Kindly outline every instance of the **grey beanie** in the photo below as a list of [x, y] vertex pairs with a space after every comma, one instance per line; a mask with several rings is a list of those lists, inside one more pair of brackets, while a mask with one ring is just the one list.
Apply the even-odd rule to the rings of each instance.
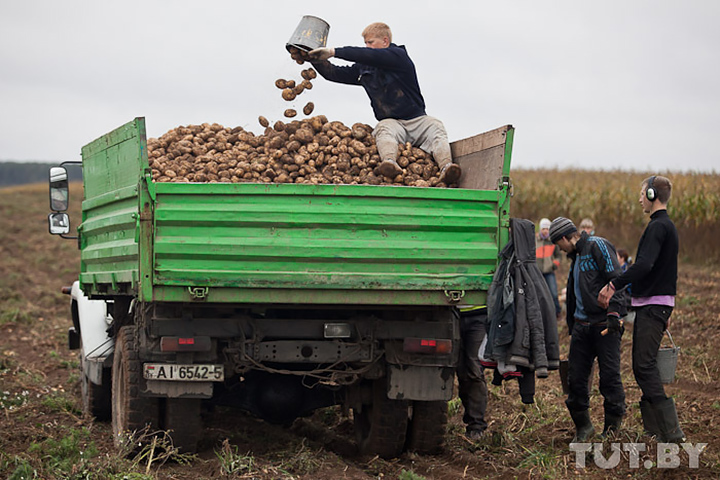
[[573, 222], [567, 218], [563, 217], [557, 217], [551, 222], [550, 231], [550, 239], [553, 243], [557, 243], [560, 239], [577, 231], [577, 229]]

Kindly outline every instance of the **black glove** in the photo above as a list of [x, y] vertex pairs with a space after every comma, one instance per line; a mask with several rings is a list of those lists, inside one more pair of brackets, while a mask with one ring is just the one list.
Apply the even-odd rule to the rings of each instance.
[[606, 318], [607, 322], [607, 328], [609, 333], [613, 333], [617, 332], [618, 334], [622, 334], [624, 329], [623, 326], [623, 322], [618, 314], [614, 313], [609, 313]]

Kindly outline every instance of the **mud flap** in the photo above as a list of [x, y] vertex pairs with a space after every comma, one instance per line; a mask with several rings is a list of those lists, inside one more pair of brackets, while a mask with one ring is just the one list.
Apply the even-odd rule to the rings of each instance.
[[430, 401], [451, 400], [453, 392], [454, 372], [453, 367], [415, 366], [388, 365], [388, 395], [389, 399], [404, 400]]

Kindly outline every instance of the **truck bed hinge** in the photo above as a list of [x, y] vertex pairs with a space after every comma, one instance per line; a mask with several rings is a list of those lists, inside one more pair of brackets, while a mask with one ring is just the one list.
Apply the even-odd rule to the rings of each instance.
[[458, 291], [459, 290], [445, 290], [444, 292], [450, 303], [456, 303], [460, 301], [464, 296], [466, 291], [462, 290]]
[[209, 287], [188, 287], [189, 293], [193, 300], [202, 301], [206, 300], [209, 292]]

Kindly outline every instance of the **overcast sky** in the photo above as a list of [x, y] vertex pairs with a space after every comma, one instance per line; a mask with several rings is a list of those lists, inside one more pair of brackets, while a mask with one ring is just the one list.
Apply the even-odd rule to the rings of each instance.
[[277, 121], [290, 105], [300, 110], [307, 101], [315, 102], [315, 112], [350, 125], [355, 122], [376, 123], [362, 87], [331, 84], [319, 78], [293, 105], [283, 101], [273, 82], [278, 78], [298, 78], [302, 67], [290, 59], [284, 48], [304, 14], [321, 17], [330, 24], [328, 46], [362, 45], [361, 30], [372, 21], [384, 21], [392, 27], [394, 43], [405, 45], [416, 66], [428, 113], [444, 121], [452, 142], [510, 123], [516, 128], [513, 165], [522, 168], [544, 167], [654, 171], [720, 171], [720, 0], [556, 0], [468, 1], [406, 0], [347, 2], [343, 1], [117, 0], [0, 0], [0, 160], [31, 161], [78, 160], [81, 146], [140, 115], [146, 117], [148, 137], [156, 137], [177, 126], [207, 122], [244, 127], [259, 135], [258, 115]]

